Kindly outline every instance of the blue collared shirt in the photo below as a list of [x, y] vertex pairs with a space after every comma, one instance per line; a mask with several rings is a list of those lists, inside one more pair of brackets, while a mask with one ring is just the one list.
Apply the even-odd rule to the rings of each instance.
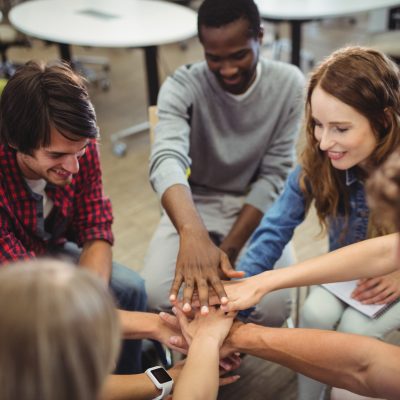
[[[273, 268], [274, 264], [280, 257], [285, 246], [291, 239], [295, 229], [305, 219], [305, 198], [299, 186], [299, 177], [301, 170], [301, 166], [297, 166], [287, 179], [284, 190], [281, 195], [273, 205], [266, 213], [252, 237], [246, 252], [240, 261], [237, 269], [245, 271], [247, 276], [252, 276]], [[354, 170], [346, 170], [346, 184], [349, 196], [349, 215], [347, 219], [339, 212], [338, 216], [329, 220], [329, 251], [366, 239], [367, 235], [369, 212], [366, 201], [364, 183], [357, 179]]]

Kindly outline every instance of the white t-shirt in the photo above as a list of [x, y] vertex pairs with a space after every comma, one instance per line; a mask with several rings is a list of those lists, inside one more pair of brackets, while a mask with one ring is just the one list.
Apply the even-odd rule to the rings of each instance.
[[25, 178], [25, 180], [33, 192], [42, 196], [43, 200], [43, 210], [44, 218], [46, 218], [50, 213], [54, 205], [52, 200], [48, 197], [45, 191], [45, 189], [47, 182], [43, 179], [34, 180], [28, 179]]

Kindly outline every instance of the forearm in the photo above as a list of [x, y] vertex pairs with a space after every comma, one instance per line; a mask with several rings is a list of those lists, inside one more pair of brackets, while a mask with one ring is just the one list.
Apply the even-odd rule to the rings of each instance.
[[389, 235], [363, 241], [299, 263], [290, 267], [272, 271], [268, 271], [253, 278], [259, 287], [264, 288], [266, 293], [277, 289], [318, 284], [339, 281], [344, 281], [383, 275], [391, 272], [397, 269], [396, 253], [398, 238], [398, 233]]
[[101, 393], [100, 400], [150, 400], [160, 395], [161, 391], [156, 388], [147, 375], [142, 373], [143, 374], [131, 375], [110, 375], [105, 382]]
[[383, 397], [389, 399], [398, 399], [400, 394], [400, 388], [397, 382], [400, 371], [400, 348], [383, 343], [378, 340], [356, 335], [352, 335], [335, 332], [303, 329], [266, 328], [249, 324], [240, 326], [232, 335], [229, 340], [233, 345], [234, 350], [251, 354], [278, 363], [329, 385], [345, 388], [353, 392], [365, 395]]
[[160, 325], [161, 321], [157, 314], [142, 312], [135, 312], [122, 310], [118, 310], [118, 314], [122, 331], [122, 334], [125, 339], [142, 339], [146, 338], [153, 339], [158, 339], [159, 337], [158, 333], [159, 333], [161, 329]]
[[228, 255], [229, 259], [234, 261], [249, 238], [259, 224], [263, 216], [263, 213], [252, 205], [245, 204], [241, 210], [238, 217], [232, 227], [230, 231], [225, 238], [220, 247]]
[[218, 391], [219, 373], [219, 344], [217, 340], [211, 337], [195, 337], [190, 346], [188, 356], [186, 360], [185, 365], [180, 375], [179, 383], [175, 386], [173, 400], [184, 400], [188, 399], [195, 400], [209, 400], [216, 399]]
[[190, 189], [184, 185], [176, 184], [167, 189], [162, 198], [162, 204], [175, 227], [180, 235], [188, 232], [196, 234], [197, 233], [203, 234], [207, 232], [202, 220], [194, 204]]
[[82, 250], [79, 260], [79, 265], [92, 271], [98, 275], [102, 278], [108, 283], [110, 279], [111, 275], [112, 265], [112, 250], [111, 246], [108, 242], [101, 240], [93, 240], [85, 243]]

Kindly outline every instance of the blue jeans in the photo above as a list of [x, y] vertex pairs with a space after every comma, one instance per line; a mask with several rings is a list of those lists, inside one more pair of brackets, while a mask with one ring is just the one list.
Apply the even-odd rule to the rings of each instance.
[[[110, 287], [116, 299], [119, 308], [123, 310], [144, 312], [147, 308], [147, 297], [144, 284], [144, 280], [133, 270], [114, 262], [112, 263], [112, 273], [110, 283]], [[115, 372], [117, 374], [134, 374], [143, 372], [141, 358], [141, 340], [123, 340], [120, 356]]]
[[[147, 297], [143, 280], [137, 272], [113, 261], [112, 266], [112, 272], [110, 282], [110, 287], [119, 308], [123, 310], [144, 312], [147, 308]], [[142, 351], [141, 346], [141, 340], [123, 340], [120, 356], [114, 374], [134, 374], [143, 372], [142, 368], [141, 355]], [[48, 255], [57, 256], [61, 258], [66, 258], [76, 264], [79, 259], [81, 250], [75, 243], [69, 242], [62, 247], [51, 251]]]

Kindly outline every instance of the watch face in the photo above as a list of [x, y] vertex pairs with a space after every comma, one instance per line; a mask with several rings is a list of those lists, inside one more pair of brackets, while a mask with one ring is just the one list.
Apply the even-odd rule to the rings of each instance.
[[173, 380], [165, 370], [164, 368], [160, 367], [152, 370], [151, 369], [151, 374], [155, 377], [158, 382], [162, 384]]

